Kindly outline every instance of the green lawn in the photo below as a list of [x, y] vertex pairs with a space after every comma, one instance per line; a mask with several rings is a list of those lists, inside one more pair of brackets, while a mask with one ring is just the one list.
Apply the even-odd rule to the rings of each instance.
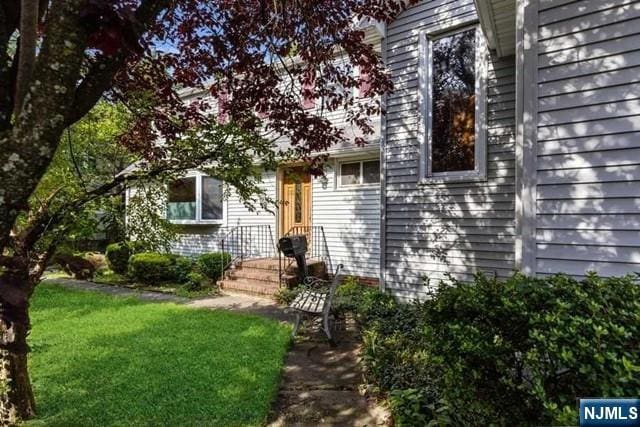
[[259, 425], [264, 422], [276, 393], [290, 332], [286, 326], [262, 318], [221, 311], [194, 310], [167, 303], [145, 303], [134, 299], [113, 297], [97, 293], [72, 291], [53, 285], [42, 285], [33, 298], [30, 368], [37, 401], [38, 419], [29, 423], [36, 425], [84, 426], [94, 425]]

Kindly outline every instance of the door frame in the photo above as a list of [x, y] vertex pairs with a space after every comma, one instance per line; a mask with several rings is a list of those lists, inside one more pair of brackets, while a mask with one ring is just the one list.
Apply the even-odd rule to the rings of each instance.
[[[276, 235], [278, 240], [288, 230], [284, 230], [283, 222], [284, 220], [283, 210], [284, 182], [284, 176], [285, 170], [298, 167], [305, 166], [305, 163], [289, 163], [278, 167], [276, 173], [276, 197], [277, 201], [276, 220]], [[309, 226], [313, 226], [313, 184], [314, 178], [310, 173], [309, 208]]]

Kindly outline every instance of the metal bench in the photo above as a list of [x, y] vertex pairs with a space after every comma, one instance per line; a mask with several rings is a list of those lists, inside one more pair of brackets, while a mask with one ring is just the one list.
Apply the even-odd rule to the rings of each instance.
[[336, 289], [340, 282], [339, 274], [344, 265], [340, 264], [337, 267], [332, 282], [315, 277], [309, 276], [304, 279], [301, 290], [287, 309], [293, 311], [296, 315], [295, 325], [292, 334], [295, 337], [299, 328], [300, 324], [304, 318], [322, 318], [322, 323], [321, 327], [331, 343], [333, 340], [329, 324], [329, 318]]

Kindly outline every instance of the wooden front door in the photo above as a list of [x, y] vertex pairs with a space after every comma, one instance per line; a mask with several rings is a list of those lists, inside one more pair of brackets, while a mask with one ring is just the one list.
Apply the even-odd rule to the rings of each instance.
[[283, 235], [290, 231], [293, 227], [300, 227], [297, 233], [301, 234], [305, 232], [303, 228], [311, 225], [311, 177], [309, 173], [305, 172], [303, 168], [289, 168], [284, 170], [282, 184], [282, 203], [280, 208], [281, 216], [281, 224], [280, 234]]

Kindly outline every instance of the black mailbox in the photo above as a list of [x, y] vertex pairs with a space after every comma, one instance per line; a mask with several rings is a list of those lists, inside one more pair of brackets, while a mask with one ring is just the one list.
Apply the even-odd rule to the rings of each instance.
[[279, 247], [283, 254], [288, 257], [293, 258], [300, 255], [304, 255], [307, 250], [307, 240], [305, 235], [293, 235], [289, 236], [283, 237], [279, 240]]
[[279, 239], [278, 246], [279, 250], [287, 257], [291, 258], [295, 258], [298, 268], [298, 274], [301, 284], [307, 275], [306, 257], [305, 257], [307, 249], [307, 240], [305, 235], [289, 235], [291, 236], [286, 236]]

